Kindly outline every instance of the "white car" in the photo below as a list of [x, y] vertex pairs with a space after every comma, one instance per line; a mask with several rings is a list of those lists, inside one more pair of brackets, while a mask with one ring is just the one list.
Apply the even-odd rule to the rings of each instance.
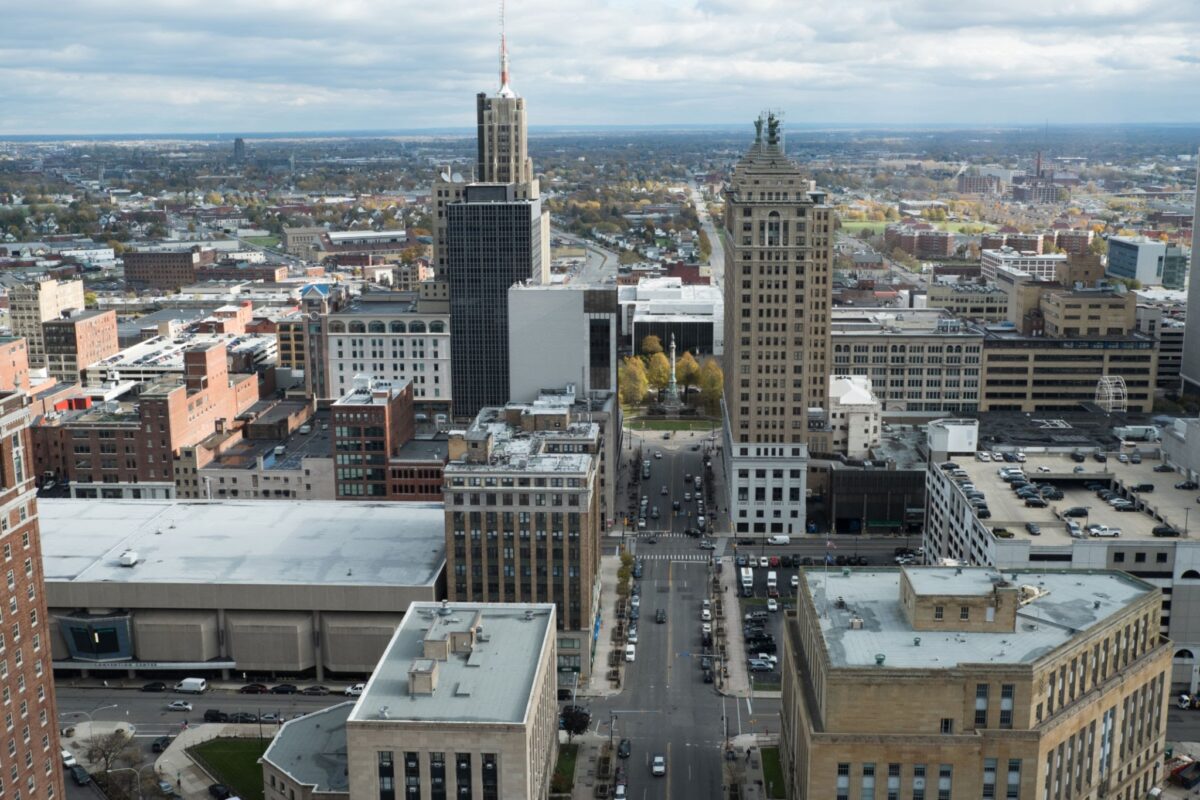
[[62, 748], [61, 752], [63, 767], [68, 769], [77, 765], [77, 759], [67, 750]]
[[654, 776], [664, 776], [666, 773], [666, 763], [664, 755], [656, 755], [653, 757], [651, 769]]
[[712, 634], [712, 627], [710, 622], [702, 622], [702, 634]]
[[640, 596], [635, 594], [631, 599], [631, 604], [633, 608], [640, 608]]
[[176, 700], [168, 704], [166, 708], [171, 711], [179, 711], [188, 712], [192, 711], [193, 707], [191, 703], [183, 700]]
[[799, 579], [798, 575], [792, 575], [790, 580], [792, 588], [797, 588], [799, 584]]
[[983, 462], [991, 462], [992, 458], [990, 453], [986, 451], [979, 451], [976, 455], [978, 461]]
[[759, 567], [764, 569], [769, 567], [769, 558], [764, 556], [759, 558]]
[[706, 622], [710, 622], [712, 618], [711, 613], [709, 609], [703, 609], [701, 613], [701, 617], [702, 621]]
[[638, 644], [638, 629], [635, 627], [631, 627], [628, 632], [627, 641], [632, 644]]
[[655, 459], [659, 459], [663, 458], [663, 453], [660, 451], [656, 451], [655, 454]]
[[1042, 465], [1037, 467], [1037, 471], [1040, 473], [1048, 473], [1052, 471], [1050, 467]]
[[779, 609], [779, 604], [775, 598], [769, 598], [767, 602], [767, 610], [770, 612], [777, 612]]
[[627, 644], [625, 651], [625, 662], [634, 662], [636, 659], [636, 649], [635, 645], [631, 644]]
[[365, 689], [365, 683], [358, 683], [348, 687], [344, 691], [344, 695], [354, 697], [361, 696]]
[[760, 653], [755, 657], [770, 664], [774, 667], [778, 666], [778, 659], [776, 655], [763, 653]]

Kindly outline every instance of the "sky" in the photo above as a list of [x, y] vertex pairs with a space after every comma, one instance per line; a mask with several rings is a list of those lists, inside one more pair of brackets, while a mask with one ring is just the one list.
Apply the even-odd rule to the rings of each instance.
[[[527, 99], [530, 125], [695, 125], [747, 123], [763, 108], [781, 109], [789, 121], [820, 125], [961, 123], [971, 125], [1200, 122], [1200, 1], [1172, 0], [508, 0], [506, 16], [513, 88]], [[499, 3], [473, 0], [81, 0], [0, 0], [0, 134], [83, 134], [401, 130], [472, 126], [475, 92], [498, 89]]]

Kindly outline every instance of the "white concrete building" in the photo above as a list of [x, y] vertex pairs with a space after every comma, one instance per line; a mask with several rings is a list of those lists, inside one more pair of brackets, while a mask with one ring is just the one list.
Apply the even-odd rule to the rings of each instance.
[[1043, 280], [1055, 280], [1057, 267], [1061, 264], [1065, 264], [1068, 258], [1067, 253], [1041, 254], [1029, 251], [1018, 251], [1008, 247], [1004, 247], [997, 250], [989, 249], [983, 250], [981, 254], [981, 276], [987, 280], [995, 282], [998, 268], [1005, 267], [1030, 274]]
[[[1192, 394], [1200, 392], [1200, 325], [1194, 324], [1188, 326], [1185, 335], [1181, 373], [1183, 392]], [[1200, 257], [1194, 257], [1189, 265], [1188, 296], [1188, 308], [1200, 309], [1200, 278], [1195, 274]], [[1191, 253], [1200, 255], [1200, 189], [1195, 195], [1192, 234]], [[1198, 163], [1197, 176], [1200, 180], [1200, 163]]]
[[870, 449], [880, 442], [882, 404], [872, 391], [871, 378], [857, 375], [844, 377], [831, 377], [829, 391], [829, 413], [833, 450], [854, 459], [868, 457]]
[[665, 346], [671, 334], [674, 333], [679, 352], [720, 356], [724, 353], [724, 300], [721, 288], [709, 285], [686, 285], [677, 276], [643, 280], [635, 286], [622, 286], [618, 288], [622, 332], [635, 350], [646, 335], [658, 335]]
[[601, 390], [613, 393], [617, 391], [617, 347], [618, 333], [617, 292], [615, 287], [518, 284], [509, 289], [508, 300], [509, 402], [534, 402], [545, 389], [573, 385], [578, 386], [585, 397], [589, 391]]

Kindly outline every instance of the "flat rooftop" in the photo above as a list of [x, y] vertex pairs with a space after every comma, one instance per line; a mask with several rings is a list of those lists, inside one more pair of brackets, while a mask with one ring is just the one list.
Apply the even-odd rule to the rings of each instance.
[[[884, 668], [949, 669], [966, 664], [1029, 664], [1103, 622], [1156, 588], [1120, 571], [1077, 571], [996, 570], [991, 568], [903, 567], [918, 593], [975, 596], [991, 592], [996, 575], [1019, 586], [1034, 586], [1041, 594], [1018, 608], [1015, 632], [966, 632], [953, 630], [953, 620], [945, 633], [912, 630], [900, 602], [900, 569], [867, 569], [831, 572], [809, 569], [804, 571], [809, 594], [819, 616], [819, 624], [832, 666], [845, 668], [876, 667], [876, 654], [885, 656]], [[853, 616], [862, 619], [862, 629], [850, 628]]]
[[[351, 714], [350, 721], [378, 722], [384, 720], [433, 722], [520, 723], [526, 720], [538, 662], [556, 634], [552, 604], [464, 603], [417, 603], [412, 603]], [[410, 668], [429, 668], [423, 644], [427, 638], [443, 639], [469, 628], [478, 613], [480, 629], [469, 655], [451, 653], [447, 661], [436, 661], [436, 686], [432, 694], [410, 695]]]
[[183, 372], [184, 352], [189, 349], [210, 347], [218, 343], [225, 344], [230, 356], [262, 351], [273, 356], [277, 348], [275, 335], [237, 334], [206, 334], [183, 333], [173, 338], [157, 336], [134, 344], [114, 355], [89, 365], [89, 369], [127, 369]]
[[[1151, 539], [1167, 542], [1171, 539], [1158, 539], [1151, 534], [1154, 527], [1166, 522], [1184, 532], [1189, 509], [1195, 509], [1198, 492], [1174, 489], [1174, 485], [1186, 479], [1177, 473], [1157, 473], [1152, 470], [1161, 461], [1146, 457], [1141, 464], [1121, 464], [1112, 453], [1104, 464], [1089, 455], [1084, 463], [1074, 463], [1069, 454], [1027, 454], [1024, 464], [980, 462], [970, 455], [951, 459], [966, 471], [972, 483], [983, 493], [992, 516], [981, 522], [990, 529], [1003, 528], [1012, 533], [1014, 538], [1028, 539], [1035, 545], [1065, 545], [1072, 542], [1060, 512], [1073, 507], [1088, 508], [1089, 516], [1076, 519], [1082, 524], [1095, 523], [1121, 529], [1120, 539]], [[1051, 483], [1064, 492], [1063, 500], [1050, 500], [1046, 508], [1029, 508], [999, 476], [1000, 467], [1023, 467], [1026, 476], [1030, 481]], [[1119, 512], [1083, 485], [1095, 480], [1118, 492], [1118, 481], [1130, 487], [1142, 484], [1153, 484], [1152, 492], [1134, 493], [1130, 497], [1145, 507], [1135, 511]], [[1028, 521], [1041, 527], [1040, 535], [1033, 536], [1024, 527]]]
[[448, 455], [448, 440], [444, 435], [440, 434], [434, 438], [414, 438], [405, 443], [400, 449], [394, 460], [403, 461], [412, 461], [416, 462], [423, 461], [441, 463], [445, 463]]
[[[47, 499], [38, 500], [45, 579], [54, 582], [202, 583], [264, 585], [429, 586], [436, 582], [445, 563], [444, 510], [442, 503], [371, 503], [324, 501], [285, 503], [275, 500], [184, 501]], [[120, 566], [119, 559], [125, 551], [135, 551], [140, 559], [134, 568]]]
[[314, 786], [316, 792], [348, 792], [348, 763], [345, 724], [354, 705], [353, 700], [312, 712], [283, 724], [264, 754], [264, 759], [293, 778], [297, 783]]

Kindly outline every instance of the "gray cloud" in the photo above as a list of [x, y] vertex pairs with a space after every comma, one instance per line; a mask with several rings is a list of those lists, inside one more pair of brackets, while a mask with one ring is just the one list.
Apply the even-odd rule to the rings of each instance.
[[[1099, 122], [1198, 121], [1194, 100], [1200, 72], [1193, 43], [1200, 38], [1200, 7], [1163, 0], [962, 0], [843, 0], [804, 4], [792, 0], [511, 0], [507, 19], [515, 87], [529, 99], [532, 124], [726, 123], [742, 121], [764, 106], [787, 108], [790, 119], [814, 122]], [[420, 3], [410, 0], [124, 0], [119, 3], [73, 0], [36, 4], [0, 0], [6, 31], [0, 42], [0, 133], [78, 133], [376, 129], [470, 125], [474, 93], [496, 85], [497, 17], [494, 2]]]

